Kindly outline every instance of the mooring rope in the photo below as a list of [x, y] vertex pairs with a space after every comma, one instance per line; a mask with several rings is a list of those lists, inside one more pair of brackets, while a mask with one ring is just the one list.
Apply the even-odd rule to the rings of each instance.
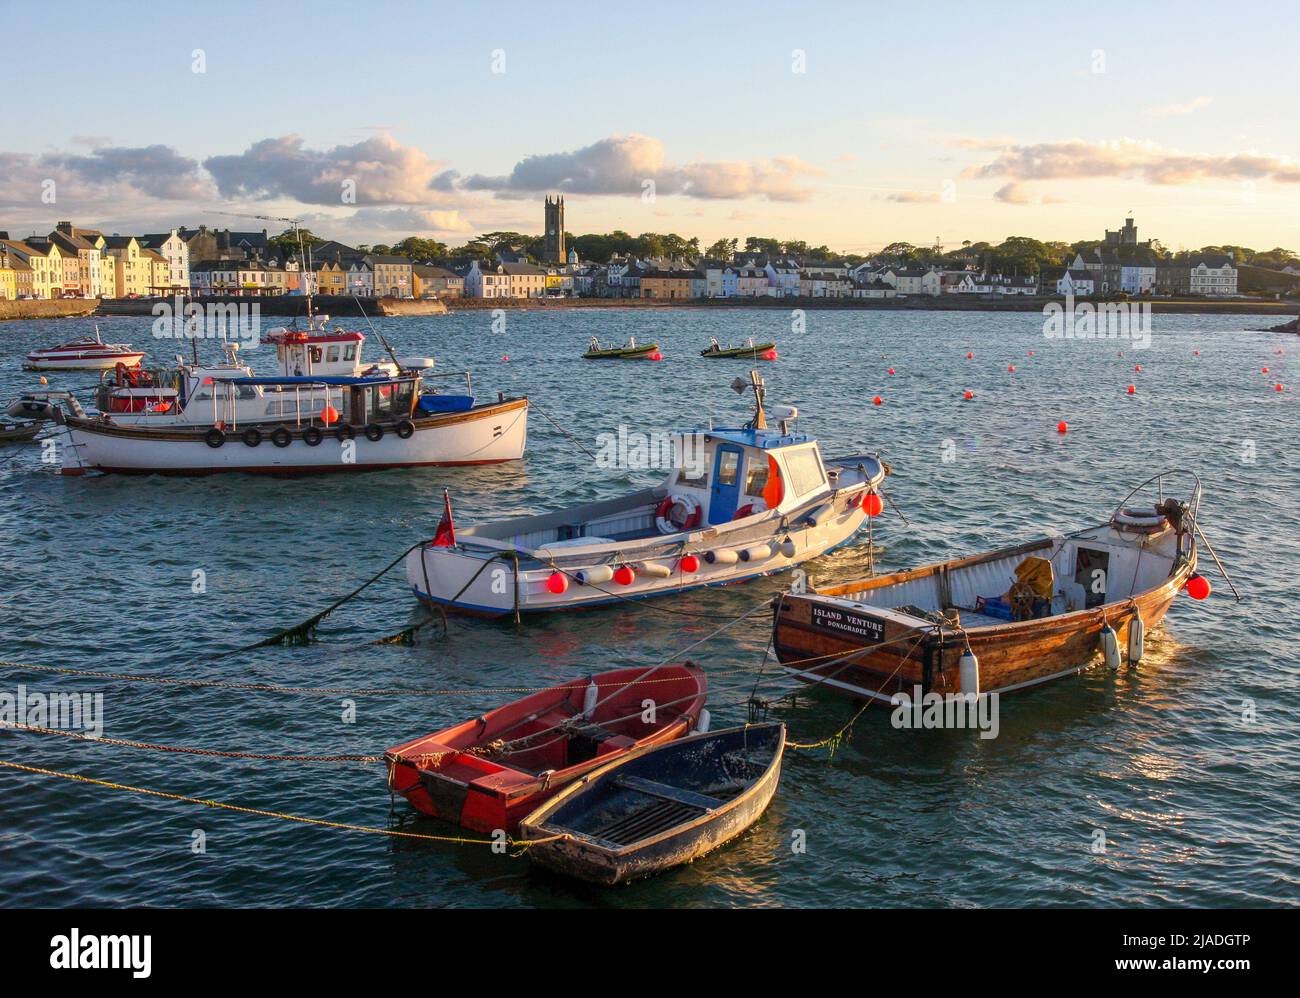
[[[461, 844], [496, 845], [498, 840], [435, 835], [333, 821], [250, 807], [98, 779], [77, 774], [0, 760], [0, 767], [40, 775], [50, 776], [76, 782], [148, 796], [245, 814], [274, 818], [309, 825], [410, 839]], [[504, 844], [512, 848], [521, 849], [566, 838], [564, 834], [529, 840], [506, 837]]]

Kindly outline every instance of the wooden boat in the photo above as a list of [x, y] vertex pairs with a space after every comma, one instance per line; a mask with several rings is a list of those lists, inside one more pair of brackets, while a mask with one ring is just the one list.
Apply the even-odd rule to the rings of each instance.
[[28, 370], [110, 370], [121, 364], [129, 368], [139, 365], [144, 356], [144, 351], [134, 351], [129, 344], [103, 344], [97, 326], [94, 337], [84, 337], [58, 346], [30, 351], [22, 367]]
[[790, 569], [848, 540], [882, 506], [877, 490], [890, 470], [877, 455], [857, 455], [824, 462], [816, 438], [790, 429], [799, 412], [791, 406], [779, 408], [780, 429], [769, 429], [763, 409], [763, 381], [752, 371], [749, 382], [738, 378], [732, 386], [755, 391], [756, 415], [745, 427], [686, 431], [676, 436], [671, 466], [663, 485], [539, 515], [505, 519], [455, 529], [413, 549], [406, 558], [406, 577], [417, 600], [483, 616], [562, 610], [611, 603], [742, 581]]
[[723, 348], [716, 338], [710, 337], [710, 346], [701, 353], [701, 357], [715, 359], [740, 358], [754, 361], [761, 360], [777, 360], [776, 345], [773, 341], [756, 345], [751, 337], [744, 346], [735, 346], [729, 345]]
[[0, 444], [24, 443], [33, 440], [43, 425], [39, 422], [11, 423], [0, 421]]
[[694, 861], [742, 834], [760, 818], [777, 790], [785, 741], [785, 725], [771, 722], [694, 735], [662, 746], [633, 752], [573, 783], [520, 822], [522, 837], [538, 841], [528, 849], [528, 857], [557, 872], [602, 885], [616, 885]]
[[[1070, 533], [888, 575], [817, 587], [804, 594], [783, 594], [775, 615], [773, 647], [785, 670], [801, 680], [868, 700], [889, 703], [896, 694], [977, 694], [1014, 692], [1078, 672], [1103, 659], [1118, 668], [1121, 648], [1132, 666], [1140, 662], [1145, 634], [1160, 623], [1174, 599], [1195, 573], [1201, 484], [1197, 478], [1186, 501], [1164, 497], [1163, 479], [1178, 473], [1166, 472], [1130, 493], [1107, 522]], [[1127, 505], [1136, 493], [1155, 483], [1161, 494], [1154, 505], [1134, 510]]]
[[[513, 835], [521, 819], [574, 780], [639, 747], [662, 744], [685, 735], [695, 727], [704, 707], [708, 685], [703, 671], [690, 662], [645, 668], [618, 669], [563, 683], [454, 726], [391, 748], [385, 754], [390, 789], [403, 795], [416, 810], [487, 834], [502, 828]], [[647, 715], [646, 700], [653, 701], [654, 710]]]
[[[419, 371], [372, 377], [252, 377], [239, 374], [216, 377], [202, 388], [207, 401], [196, 398], [191, 406], [210, 406], [212, 421], [190, 425], [122, 425], [113, 414], [89, 418], [58, 412], [63, 475], [81, 475], [91, 471], [110, 473], [201, 475], [226, 472], [286, 474], [350, 472], [402, 467], [489, 464], [521, 459], [526, 441], [528, 398], [504, 398], [454, 411], [427, 411]], [[271, 427], [261, 420], [241, 423], [238, 409], [224, 407], [222, 398], [255, 397], [274, 407], [279, 420]]]
[[584, 359], [624, 359], [661, 360], [662, 356], [656, 343], [641, 345], [636, 343], [635, 337], [630, 337], [626, 344], [620, 347], [607, 347], [602, 345], [596, 337], [592, 337], [587, 351], [582, 355]]

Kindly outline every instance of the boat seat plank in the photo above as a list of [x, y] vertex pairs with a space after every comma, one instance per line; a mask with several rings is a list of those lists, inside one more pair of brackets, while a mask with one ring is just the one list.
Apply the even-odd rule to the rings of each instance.
[[684, 789], [629, 775], [616, 778], [613, 783], [618, 787], [665, 800], [711, 811], [723, 806], [725, 802], [717, 798], [697, 793]]

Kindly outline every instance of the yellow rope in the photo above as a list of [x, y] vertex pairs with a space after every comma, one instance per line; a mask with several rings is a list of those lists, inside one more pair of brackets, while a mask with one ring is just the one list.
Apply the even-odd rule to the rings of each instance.
[[[481, 839], [455, 836], [441, 836], [317, 819], [280, 812], [242, 806], [92, 778], [85, 776], [0, 760], [0, 767], [41, 775], [52, 776], [68, 780], [102, 787], [240, 813], [275, 818], [303, 824], [411, 839], [462, 844], [494, 845], [496, 840]], [[506, 839], [506, 846], [524, 848], [565, 838], [564, 834], [530, 840]]]

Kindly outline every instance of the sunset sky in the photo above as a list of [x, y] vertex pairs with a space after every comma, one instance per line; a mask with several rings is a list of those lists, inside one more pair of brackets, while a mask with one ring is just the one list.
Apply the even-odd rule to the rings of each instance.
[[[543, 194], [563, 192], [569, 231], [674, 231], [709, 243], [720, 236], [791, 238], [863, 253], [895, 240], [948, 244], [1018, 235], [1069, 240], [1098, 237], [1132, 211], [1142, 234], [1176, 248], [1222, 243], [1300, 249], [1300, 133], [1295, 126], [1300, 5], [1196, 3], [1044, 5], [1026, 3], [768, 4], [337, 3], [60, 4], [56, 10], [0, 0], [4, 55], [24, 72], [11, 76], [0, 140], [0, 226], [17, 238], [67, 219], [110, 232], [143, 232], [203, 222], [241, 228], [281, 227], [215, 212], [301, 217], [317, 232], [351, 241], [386, 242], [421, 234], [454, 243], [493, 229], [540, 232]], [[52, 179], [55, 204], [41, 202]]]

